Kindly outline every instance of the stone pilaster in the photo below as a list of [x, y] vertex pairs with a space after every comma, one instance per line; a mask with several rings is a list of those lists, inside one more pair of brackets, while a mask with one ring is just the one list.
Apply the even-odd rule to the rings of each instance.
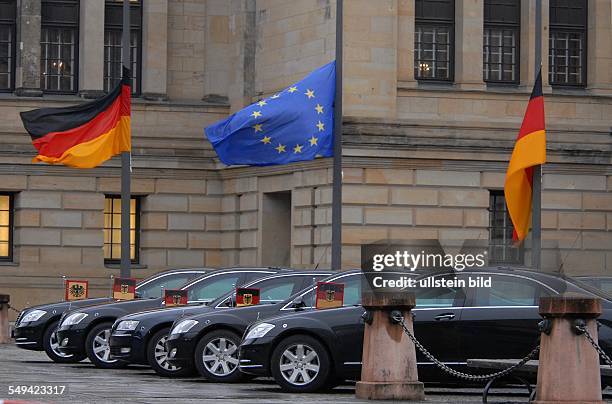
[[588, 0], [588, 31], [587, 36], [588, 40], [587, 58], [587, 87], [590, 92], [598, 94], [612, 94], [612, 65], [612, 2], [603, 0]]
[[89, 0], [80, 3], [80, 27], [83, 27], [79, 31], [79, 95], [84, 98], [98, 98], [104, 94], [103, 87], [104, 61], [104, 24], [105, 0]]
[[398, 38], [397, 42], [398, 46], [398, 79], [405, 86], [416, 87], [416, 81], [414, 75], [414, 52], [415, 12], [415, 0], [400, 0], [398, 4]]
[[41, 4], [40, 0], [22, 0], [18, 2], [17, 43], [16, 72], [16, 86], [15, 94], [22, 96], [41, 96], [42, 92], [40, 89], [40, 49], [41, 27]]
[[482, 59], [483, 47], [483, 28], [484, 0], [457, 0], [455, 3], [455, 17], [456, 22], [455, 29], [455, 82], [458, 88], [469, 90], [480, 90], [485, 88], [483, 77], [483, 63]]
[[[521, 0], [521, 12], [520, 53], [520, 86], [526, 91], [531, 91], [535, 80], [536, 69], [535, 64], [535, 42], [536, 32], [535, 28], [536, 12], [535, 2], [528, 0]], [[543, 91], [549, 94], [551, 90], [548, 82], [548, 60], [549, 22], [549, 0], [542, 0], [542, 41], [541, 50]]]
[[168, 59], [167, 45], [168, 43], [168, 0], [148, 0], [143, 2], [143, 39], [142, 94], [143, 98], [147, 99], [162, 100], [167, 98], [167, 81]]

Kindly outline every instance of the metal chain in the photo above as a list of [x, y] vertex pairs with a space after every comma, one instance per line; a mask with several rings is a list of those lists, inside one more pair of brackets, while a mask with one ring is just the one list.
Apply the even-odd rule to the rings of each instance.
[[21, 312], [21, 311], [17, 309], [10, 305], [10, 303], [7, 303], [8, 308], [12, 310], [18, 314], [22, 313]]
[[431, 354], [416, 338], [410, 331], [405, 324], [403, 316], [394, 317], [392, 318], [401, 325], [404, 331], [420, 351], [431, 361], [442, 370], [451, 375], [463, 379], [473, 381], [485, 381], [505, 376], [523, 365], [537, 355], [540, 349], [540, 345], [539, 344], [526, 356], [517, 363], [507, 368], [497, 372], [483, 375], [477, 375], [461, 372], [451, 368], [440, 361]]
[[593, 338], [589, 332], [586, 326], [579, 325], [575, 325], [576, 329], [582, 332], [587, 339], [595, 349], [603, 360], [611, 367], [612, 367], [612, 360], [603, 350]]

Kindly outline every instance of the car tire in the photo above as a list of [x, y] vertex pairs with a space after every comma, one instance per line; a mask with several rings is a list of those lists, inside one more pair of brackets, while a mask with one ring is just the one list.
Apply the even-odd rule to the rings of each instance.
[[87, 335], [85, 342], [85, 350], [89, 359], [96, 367], [104, 369], [112, 369], [126, 367], [129, 363], [110, 358], [110, 351], [109, 340], [113, 322], [103, 322], [93, 327]]
[[[194, 362], [199, 374], [211, 381], [226, 383], [234, 383], [244, 380], [244, 375], [239, 371], [238, 348], [242, 338], [234, 332], [227, 330], [217, 330], [205, 334], [199, 341], [195, 348], [194, 357]], [[221, 359], [216, 356], [221, 354]]]
[[59, 321], [55, 321], [48, 325], [43, 334], [43, 347], [45, 352], [50, 359], [57, 363], [76, 363], [81, 361], [86, 358], [86, 355], [64, 354], [60, 352], [57, 348], [59, 345], [59, 341], [57, 341], [56, 332], [59, 325]]
[[180, 377], [189, 375], [193, 373], [193, 368], [179, 367], [170, 365], [167, 360], [167, 353], [165, 346], [165, 342], [167, 339], [171, 328], [165, 328], [158, 331], [152, 336], [147, 345], [146, 351], [148, 363], [151, 367], [158, 375], [166, 377]]
[[331, 369], [331, 359], [326, 349], [320, 341], [308, 335], [295, 335], [282, 340], [273, 351], [271, 359], [270, 369], [275, 380], [284, 391], [291, 392], [309, 393], [324, 390], [330, 383]]

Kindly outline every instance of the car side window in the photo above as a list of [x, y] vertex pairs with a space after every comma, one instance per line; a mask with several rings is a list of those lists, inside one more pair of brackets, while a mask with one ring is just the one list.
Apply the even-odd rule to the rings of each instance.
[[414, 290], [417, 308], [442, 308], [455, 306], [457, 300], [463, 301], [465, 294], [464, 290], [462, 288], [442, 285], [440, 286], [433, 283], [436, 281], [440, 281], [443, 279], [451, 280], [454, 278], [446, 276], [433, 276], [428, 278], [432, 280], [428, 283], [422, 284], [428, 286], [417, 286]]
[[189, 288], [188, 293], [188, 301], [199, 301], [208, 302], [213, 300], [238, 285], [238, 281], [241, 275], [240, 273], [232, 273], [228, 274], [220, 275], [205, 279]]
[[296, 287], [302, 284], [302, 277], [292, 276], [294, 277], [289, 277], [279, 278], [274, 280], [266, 281], [262, 287], [259, 287], [256, 283], [251, 287], [255, 288], [260, 288], [260, 303], [270, 303], [282, 301], [286, 299], [293, 294]]
[[477, 307], [480, 306], [533, 306], [537, 304], [541, 289], [539, 284], [529, 279], [512, 276], [495, 275], [491, 277], [491, 288], [476, 288], [472, 305]]
[[177, 289], [186, 284], [189, 280], [193, 278], [193, 275], [185, 273], [187, 274], [175, 275], [170, 274], [151, 281], [137, 289], [138, 295], [143, 298], [160, 298], [164, 289]]

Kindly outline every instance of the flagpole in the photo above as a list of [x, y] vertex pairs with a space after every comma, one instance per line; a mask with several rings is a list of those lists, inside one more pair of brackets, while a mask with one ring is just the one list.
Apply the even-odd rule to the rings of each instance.
[[[533, 194], [532, 199], [532, 267], [535, 269], [541, 269], [541, 197], [542, 165], [537, 165], [533, 167], [532, 190]], [[541, 0], [536, 0], [535, 5], [536, 9], [535, 20], [535, 80], [537, 80], [538, 74], [541, 68], [542, 23], [542, 13]]]
[[334, 144], [332, 204], [332, 259], [331, 266], [333, 270], [340, 270], [341, 266], [342, 208], [342, 70], [343, 40], [343, 0], [337, 0], [336, 7], [336, 37], [335, 66], [336, 70], [335, 91], [334, 126]]
[[[121, 153], [121, 258], [120, 273], [122, 278], [131, 278], [130, 260], [131, 258], [130, 251], [130, 163], [130, 151], [125, 151]], [[125, 69], [124, 70], [130, 71], [130, 4], [129, 0], [123, 0], [122, 48], [122, 65]]]

